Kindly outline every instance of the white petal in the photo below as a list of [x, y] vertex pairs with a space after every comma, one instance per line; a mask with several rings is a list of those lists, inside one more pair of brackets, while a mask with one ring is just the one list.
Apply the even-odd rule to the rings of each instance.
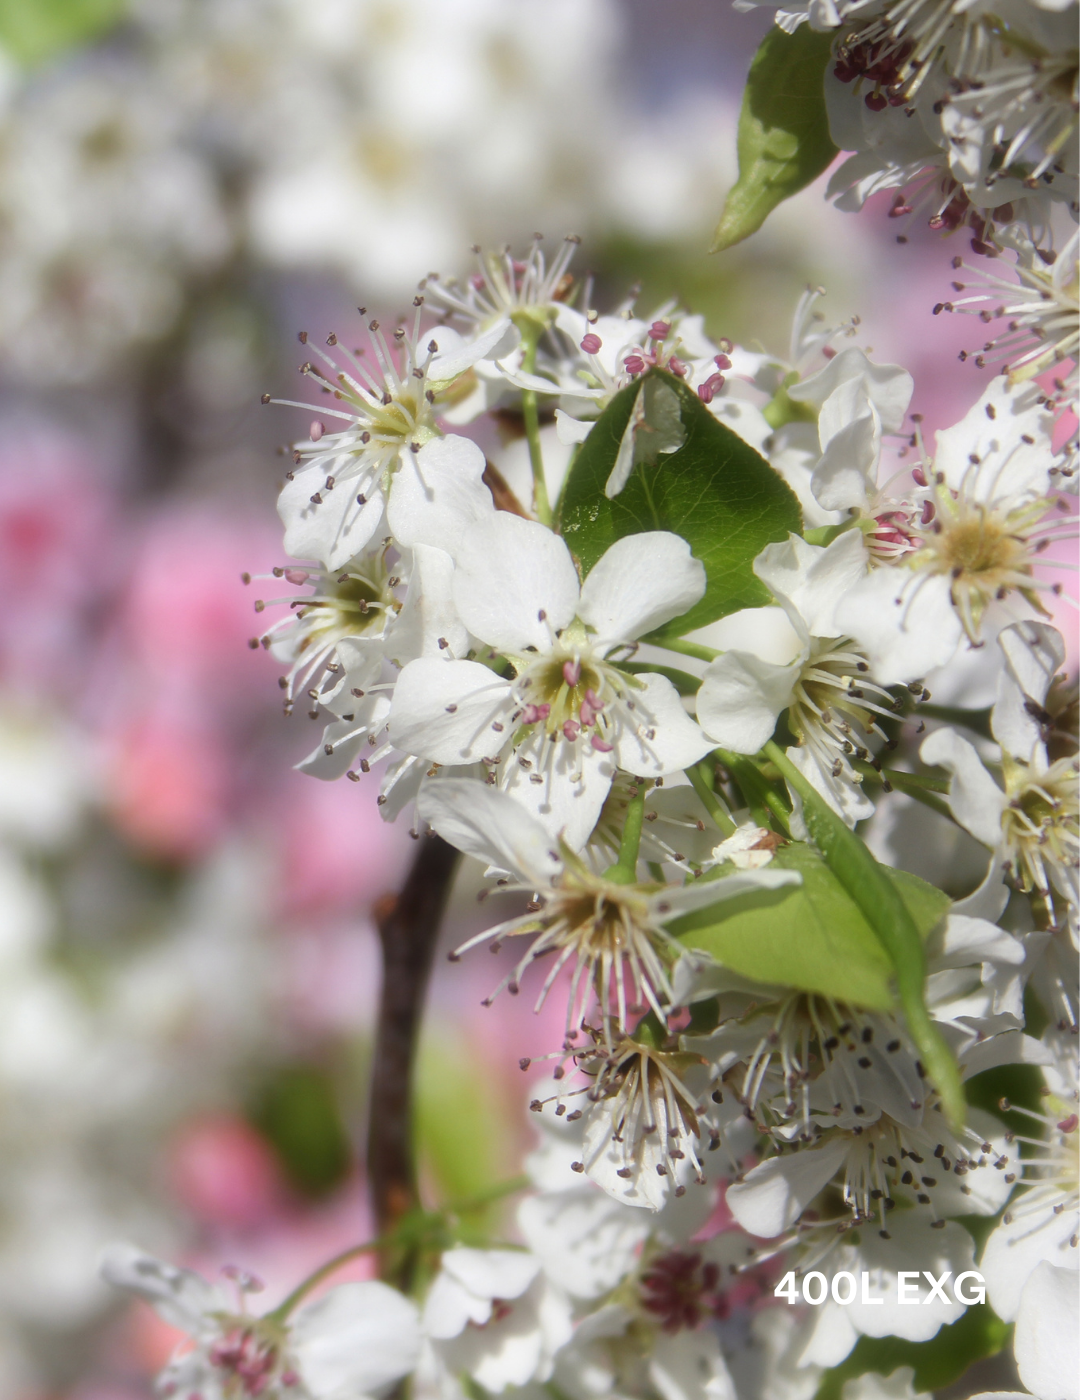
[[[443, 549], [417, 543], [412, 547], [408, 590], [405, 603], [387, 639], [385, 654], [401, 668], [420, 655], [438, 656], [445, 651], [451, 657], [460, 657], [467, 651], [469, 644], [468, 634], [453, 602], [452, 586], [454, 567], [451, 556]], [[355, 686], [364, 690], [362, 682], [356, 681]]]
[[615, 1287], [636, 1264], [638, 1252], [650, 1232], [650, 1221], [639, 1212], [614, 1201], [596, 1189], [568, 1191], [527, 1197], [521, 1204], [516, 1217], [527, 1246], [541, 1259], [546, 1275], [573, 1297], [595, 1300]]
[[418, 1359], [420, 1344], [419, 1317], [415, 1305], [396, 1290], [378, 1281], [341, 1284], [298, 1312], [290, 1329], [291, 1350], [305, 1386], [317, 1400], [351, 1400], [361, 1394], [376, 1392], [410, 1372]]
[[588, 436], [593, 426], [593, 421], [583, 421], [573, 417], [559, 408], [555, 412], [556, 429], [560, 441], [566, 445], [571, 445], [583, 442]]
[[906, 682], [925, 676], [927, 672], [952, 660], [962, 636], [962, 628], [951, 601], [949, 580], [943, 576], [918, 575], [902, 567], [879, 566], [858, 582], [839, 601], [835, 614], [837, 632], [853, 637], [865, 651], [876, 679], [883, 685]]
[[830, 396], [844, 383], [853, 379], [861, 381], [867, 395], [874, 404], [881, 418], [883, 431], [893, 433], [900, 431], [915, 386], [912, 376], [899, 365], [879, 364], [870, 361], [860, 349], [851, 347], [834, 356], [822, 370], [798, 384], [789, 387], [787, 392], [794, 401], [822, 407]]
[[771, 1158], [751, 1169], [741, 1181], [727, 1187], [726, 1202], [739, 1224], [750, 1233], [765, 1238], [775, 1237], [790, 1228], [837, 1171], [847, 1154], [847, 1142], [837, 1138], [820, 1147], [799, 1150], [793, 1154]]
[[155, 1310], [170, 1326], [196, 1337], [216, 1327], [211, 1315], [229, 1306], [224, 1295], [199, 1275], [159, 1260], [132, 1245], [117, 1242], [103, 1251], [100, 1263], [101, 1276], [112, 1285], [135, 1293], [153, 1306]]
[[822, 428], [822, 454], [812, 474], [811, 489], [820, 506], [826, 510], [843, 510], [866, 507], [875, 482], [881, 442], [880, 421], [871, 403], [867, 402], [863, 411], [832, 433], [827, 442]]
[[666, 677], [646, 672], [634, 678], [643, 688], [634, 691], [635, 714], [638, 719], [638, 729], [621, 726], [613, 738], [614, 752], [619, 767], [628, 772], [643, 776], [663, 776], [677, 772], [698, 761], [714, 746], [686, 712], [678, 692]]
[[492, 1310], [492, 1300], [487, 1297], [480, 1297], [462, 1285], [458, 1279], [441, 1270], [429, 1288], [425, 1302], [423, 1316], [423, 1328], [425, 1336], [437, 1340], [447, 1340], [458, 1336], [471, 1323], [481, 1327], [489, 1321]]
[[1005, 665], [999, 676], [996, 702], [991, 715], [991, 726], [994, 737], [1005, 751], [1024, 762], [1030, 762], [1044, 751], [1041, 726], [1029, 707], [1042, 708], [1051, 683], [1065, 662], [1065, 648], [1062, 636], [1056, 629], [1042, 622], [1026, 621], [1005, 627], [998, 635], [997, 642], [1004, 656]]
[[993, 848], [1001, 841], [1001, 818], [1007, 799], [983, 765], [974, 747], [953, 730], [943, 727], [929, 735], [921, 746], [920, 757], [926, 765], [944, 767], [952, 776], [948, 800], [953, 815], [976, 839]]
[[[368, 705], [366, 701], [358, 702], [358, 718], [336, 720], [325, 727], [320, 742], [312, 752], [294, 766], [297, 770], [324, 781], [336, 781], [348, 771], [357, 755], [366, 744], [368, 734], [378, 731], [384, 723], [391, 704], [386, 696], [378, 695]], [[361, 707], [367, 705], [366, 713]]]
[[[581, 851], [591, 835], [608, 795], [615, 772], [614, 755], [602, 754], [580, 739], [573, 744], [560, 742], [552, 746], [539, 735], [520, 745], [514, 757], [508, 757], [502, 768], [501, 787], [536, 817], [552, 839], [562, 838], [573, 851]], [[521, 765], [522, 758], [531, 764], [528, 770]]]
[[405, 452], [393, 478], [387, 510], [388, 525], [395, 538], [406, 547], [421, 544], [436, 546], [454, 555], [466, 529], [478, 521], [488, 521], [494, 514], [494, 504], [489, 490], [482, 480], [486, 465], [484, 453], [469, 439], [454, 435], [430, 441], [417, 453]]
[[[1078, 1227], [1075, 1207], [1055, 1215], [1053, 1207], [1061, 1202], [1061, 1193], [1043, 1190], [1022, 1213], [1018, 1210], [1009, 1224], [999, 1223], [988, 1238], [979, 1267], [986, 1280], [989, 1301], [997, 1314], [1005, 1321], [1012, 1321], [1018, 1317], [1023, 1289], [1035, 1270], [1044, 1264], [1074, 1272], [1077, 1268], [1077, 1248], [1070, 1243]], [[1025, 1201], [1021, 1195], [1016, 1202], [1018, 1206]]]
[[425, 345], [436, 344], [437, 348], [428, 367], [428, 378], [435, 383], [446, 383], [456, 378], [479, 361], [496, 355], [509, 353], [513, 348], [514, 329], [508, 318], [503, 318], [484, 330], [479, 332], [470, 340], [465, 339], [450, 327], [440, 326], [434, 328], [425, 341]]
[[793, 626], [787, 612], [777, 604], [766, 607], [740, 610], [686, 635], [688, 639], [722, 651], [745, 651], [778, 665], [785, 665], [804, 656], [806, 640]]
[[852, 588], [867, 576], [868, 556], [860, 531], [853, 529], [842, 533], [825, 548], [813, 546], [792, 533], [785, 542], [767, 546], [754, 560], [754, 571], [770, 589], [785, 608], [798, 631], [819, 637], [833, 637], [840, 632], [835, 616], [838, 603]]
[[[330, 570], [338, 569], [366, 547], [374, 536], [383, 517], [383, 495], [380, 486], [370, 484], [366, 490], [367, 499], [363, 507], [357, 503], [357, 491], [349, 481], [340, 482], [330, 492], [324, 488], [330, 467], [313, 465], [296, 469], [292, 480], [287, 481], [278, 498], [278, 513], [285, 527], [284, 551], [294, 558], [319, 560]], [[317, 494], [323, 499], [317, 503], [310, 498]]]
[[776, 665], [741, 651], [730, 651], [708, 664], [697, 697], [697, 714], [700, 725], [716, 744], [739, 753], [755, 754], [773, 734], [778, 716], [790, 703], [794, 685], [799, 673], [797, 666]]
[[421, 657], [405, 666], [396, 684], [388, 725], [389, 736], [397, 748], [442, 764], [455, 765], [477, 761], [498, 752], [504, 739], [489, 728], [493, 722], [507, 722], [513, 707], [510, 685], [486, 667], [471, 661], [442, 661], [433, 657]]
[[444, 1253], [442, 1260], [442, 1268], [475, 1296], [490, 1299], [513, 1299], [523, 1294], [539, 1273], [541, 1263], [533, 1256], [524, 1252], [505, 1250], [483, 1250], [458, 1246]]
[[658, 1334], [653, 1344], [648, 1367], [649, 1378], [662, 1400], [736, 1400], [735, 1388], [722, 1355], [716, 1335], [707, 1329], [696, 1331], [683, 1330], [674, 1335]]
[[689, 545], [680, 537], [664, 530], [626, 536], [611, 546], [588, 574], [582, 587], [578, 616], [596, 632], [599, 649], [617, 642], [632, 641], [689, 610], [703, 595], [707, 584], [704, 566], [691, 555]]
[[518, 654], [531, 646], [544, 653], [551, 649], [553, 633], [565, 627], [575, 615], [580, 591], [576, 571], [564, 541], [541, 524], [500, 511], [489, 522], [472, 525], [462, 537], [454, 586], [455, 600], [466, 627], [477, 637], [494, 648]]
[[1080, 1309], [1080, 1276], [1075, 1269], [1056, 1268], [1045, 1262], [1037, 1267], [1025, 1285], [1017, 1317], [1014, 1350], [1021, 1379], [1031, 1393], [1041, 1400], [1077, 1400], [1080, 1395], [1080, 1331], [1076, 1322]]
[[[998, 376], [989, 383], [978, 401], [959, 423], [936, 434], [935, 470], [944, 473], [948, 485], [956, 491], [963, 483], [967, 492], [977, 501], [1005, 498], [1035, 499], [1046, 495], [1050, 488], [1049, 470], [1054, 460], [1050, 449], [1053, 416], [1039, 400], [1043, 391], [1031, 382], [1011, 389], [1005, 376]], [[972, 453], [979, 461], [973, 464]]]
[[[786, 751], [786, 755], [834, 811], [853, 829], [857, 823], [870, 817], [875, 811], [874, 804], [860, 784], [848, 782], [842, 777], [834, 779], [830, 771], [824, 768], [815, 755], [808, 748], [791, 746]], [[801, 823], [801, 802], [797, 793], [788, 788], [795, 810]]]
[[561, 872], [561, 862], [553, 851], [550, 835], [519, 803], [505, 793], [476, 780], [448, 778], [426, 784], [417, 802], [417, 813], [446, 840], [467, 854], [541, 886], [549, 884]]

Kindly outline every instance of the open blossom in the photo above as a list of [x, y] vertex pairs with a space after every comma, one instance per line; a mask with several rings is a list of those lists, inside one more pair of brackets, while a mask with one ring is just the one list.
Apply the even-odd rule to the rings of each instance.
[[534, 1381], [544, 1381], [551, 1375], [553, 1354], [570, 1338], [571, 1310], [568, 1298], [542, 1273], [540, 1260], [528, 1253], [501, 1249], [484, 1250], [457, 1246], [443, 1253], [440, 1268], [429, 1290], [423, 1310], [423, 1329], [436, 1358], [436, 1369], [455, 1377], [466, 1374], [493, 1393]]
[[872, 569], [836, 606], [837, 624], [864, 647], [877, 677], [885, 684], [913, 680], [950, 661], [964, 636], [978, 645], [985, 615], [1001, 603], [1043, 610], [1039, 594], [1062, 589], [1035, 576], [1043, 552], [1054, 539], [1075, 536], [1075, 524], [1052, 519], [1053, 457], [1050, 438], [1054, 422], [1036, 385], [1010, 388], [1004, 377], [997, 377], [960, 423], [938, 433], [934, 464], [918, 471], [926, 482], [918, 545], [897, 563]]
[[1080, 1102], [1074, 1047], [1063, 1050], [1050, 1039], [1052, 1065], [1043, 1071], [1047, 1081], [1041, 1108], [1037, 1111], [1003, 1102], [1002, 1106], [1022, 1115], [1026, 1127], [1019, 1139], [1028, 1146], [1028, 1154], [1020, 1161], [1019, 1184], [1001, 1220], [988, 1237], [980, 1265], [986, 1279], [990, 1301], [998, 1315], [1009, 1322], [1016, 1318], [1028, 1279], [1042, 1263], [1075, 1272], [1080, 1268]]
[[568, 849], [554, 850], [546, 828], [509, 795], [469, 779], [447, 778], [424, 786], [418, 805], [420, 816], [453, 845], [511, 875], [517, 884], [506, 887], [532, 893], [535, 905], [526, 914], [494, 925], [458, 949], [455, 956], [486, 940], [498, 944], [509, 937], [529, 937], [530, 945], [503, 984], [516, 993], [529, 966], [546, 956], [551, 960], [536, 1003], [538, 1010], [564, 967], [570, 976], [566, 1023], [567, 1037], [577, 1033], [595, 996], [604, 1020], [605, 1040], [610, 1044], [610, 1027], [626, 1030], [632, 1017], [649, 1008], [662, 1017], [673, 996], [668, 969], [684, 951], [663, 925], [689, 910], [737, 896], [755, 888], [772, 888], [799, 881], [793, 872], [767, 871], [738, 873], [723, 880], [674, 885], [625, 883], [598, 873]]
[[789, 726], [799, 741], [787, 754], [850, 826], [873, 813], [873, 805], [861, 790], [862, 775], [852, 766], [852, 759], [873, 760], [871, 744], [885, 738], [877, 720], [894, 712], [894, 698], [871, 679], [865, 652], [837, 628], [834, 615], [837, 602], [866, 573], [867, 557], [860, 531], [849, 529], [825, 548], [811, 546], [793, 534], [786, 543], [767, 546], [754, 562], [754, 569], [784, 609], [792, 629], [790, 661], [780, 662], [739, 650], [727, 651], [707, 667], [697, 699], [699, 723], [720, 746], [752, 755], [771, 737], [779, 714], [786, 709]]
[[[307, 403], [293, 404], [314, 413], [309, 442], [296, 445], [277, 508], [285, 526], [285, 551], [294, 558], [319, 560], [329, 570], [336, 570], [367, 547], [385, 518], [391, 534], [403, 543], [411, 542], [408, 509], [403, 520], [394, 485], [400, 475], [427, 487], [426, 467], [441, 433], [437, 423], [436, 392], [452, 382], [486, 351], [483, 336], [467, 344], [446, 326], [426, 336], [420, 332], [423, 299], [419, 298], [412, 328], [398, 327], [388, 335], [376, 320], [368, 323], [372, 356], [365, 360], [330, 336], [329, 343], [344, 362], [344, 366], [319, 347], [310, 347], [325, 369], [309, 359], [300, 370], [327, 391], [334, 406]], [[327, 432], [324, 417], [346, 424], [337, 432]], [[263, 402], [294, 403], [264, 395]]]
[[1001, 786], [993, 779], [971, 743], [952, 729], [940, 728], [925, 740], [920, 751], [924, 762], [943, 766], [951, 775], [949, 804], [958, 822], [992, 850], [1020, 889], [1039, 893], [1053, 912], [1055, 897], [1073, 911], [1078, 901], [1077, 858], [1080, 847], [1080, 808], [1077, 789], [1078, 761], [1074, 754], [1049, 761], [1038, 718], [1055, 675], [1065, 657], [1062, 636], [1046, 624], [1030, 622], [1006, 628], [998, 640], [1008, 664], [992, 715], [992, 729], [1001, 747]]
[[158, 1379], [159, 1395], [187, 1400], [196, 1395], [211, 1400], [264, 1396], [269, 1400], [290, 1396], [298, 1400], [332, 1400], [380, 1396], [415, 1366], [420, 1346], [419, 1318], [415, 1306], [397, 1291], [380, 1282], [353, 1282], [339, 1285], [286, 1318], [273, 1313], [257, 1318], [246, 1311], [246, 1295], [261, 1286], [244, 1274], [239, 1276], [240, 1307], [233, 1306], [224, 1292], [195, 1273], [162, 1262], [129, 1245], [114, 1245], [103, 1255], [102, 1272], [107, 1281], [148, 1301], [168, 1324], [188, 1334], [191, 1343], [181, 1347]]
[[686, 611], [705, 591], [705, 571], [679, 537], [661, 531], [632, 535], [613, 544], [580, 585], [567, 545], [543, 526], [500, 511], [465, 532], [457, 553], [452, 595], [463, 622], [493, 664], [456, 657], [418, 659], [406, 666], [397, 683], [389, 721], [390, 738], [398, 748], [440, 764], [486, 763], [493, 781], [532, 811], [550, 833], [576, 851], [586, 842], [602, 809], [617, 767], [646, 777], [672, 773], [704, 756], [710, 744], [687, 714], [672, 683], [657, 673], [627, 673], [617, 663], [635, 652], [635, 639]]

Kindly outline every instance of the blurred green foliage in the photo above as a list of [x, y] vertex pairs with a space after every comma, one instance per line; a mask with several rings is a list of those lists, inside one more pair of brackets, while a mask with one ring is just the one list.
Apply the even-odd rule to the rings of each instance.
[[21, 65], [28, 67], [37, 66], [62, 51], [98, 37], [118, 22], [126, 10], [126, 0], [0, 0], [0, 46]]
[[279, 1068], [264, 1085], [251, 1116], [254, 1124], [273, 1147], [290, 1183], [305, 1195], [319, 1197], [329, 1193], [342, 1182], [350, 1169], [352, 1150], [342, 1119], [335, 1087], [329, 1075], [319, 1067], [308, 1064], [291, 1064]]
[[929, 1341], [918, 1343], [893, 1336], [878, 1338], [862, 1336], [851, 1353], [842, 1364], [826, 1372], [814, 1400], [840, 1400], [844, 1381], [872, 1372], [887, 1376], [903, 1365], [914, 1368], [913, 1386], [917, 1392], [938, 1390], [957, 1380], [975, 1361], [999, 1353], [1010, 1339], [1011, 1326], [1001, 1321], [987, 1304], [978, 1304], [968, 1308], [957, 1322], [944, 1327]]
[[513, 1172], [515, 1144], [507, 1140], [505, 1103], [492, 1090], [489, 1070], [470, 1047], [461, 1043], [459, 1028], [428, 1026], [421, 1048], [415, 1106], [415, 1123], [421, 1167], [432, 1176], [442, 1201], [467, 1199], [477, 1195]]

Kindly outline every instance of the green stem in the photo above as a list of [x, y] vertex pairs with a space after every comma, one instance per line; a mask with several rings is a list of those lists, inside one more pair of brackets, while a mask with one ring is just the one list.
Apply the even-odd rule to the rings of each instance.
[[950, 820], [955, 821], [949, 805], [934, 794], [948, 791], [948, 780], [941, 779], [889, 769], [876, 770], [870, 764], [857, 761], [854, 766], [868, 781], [880, 783], [888, 782], [889, 786], [910, 796], [925, 806]]
[[935, 704], [931, 702], [921, 702], [910, 712], [913, 716], [934, 718], [950, 724], [960, 725], [988, 739], [992, 739], [993, 735], [990, 726], [991, 708], [971, 709]]
[[483, 1208], [493, 1202], [528, 1188], [531, 1183], [528, 1177], [523, 1174], [491, 1186], [463, 1200], [449, 1203], [442, 1209], [448, 1214], [466, 1214]]
[[604, 878], [618, 884], [633, 884], [636, 880], [637, 865], [644, 820], [645, 788], [640, 784], [629, 801], [622, 831], [618, 861], [606, 871]]
[[697, 764], [685, 770], [686, 774], [700, 799], [724, 837], [729, 837], [736, 832], [736, 825], [710, 785], [708, 772], [703, 764]]
[[713, 754], [731, 773], [745, 798], [752, 818], [761, 828], [776, 824], [784, 835], [790, 835], [790, 812], [779, 795], [751, 758], [744, 755], [717, 748]]
[[658, 674], [663, 676], [673, 684], [681, 696], [697, 694], [701, 684], [700, 678], [678, 669], [650, 662], [631, 662], [621, 662], [620, 668], [632, 674]]
[[300, 1302], [317, 1286], [326, 1278], [353, 1260], [365, 1254], [380, 1250], [391, 1242], [391, 1236], [387, 1235], [348, 1249], [335, 1256], [317, 1269], [300, 1283], [268, 1316], [274, 1321], [284, 1321]]
[[889, 956], [895, 972], [898, 995], [910, 1033], [920, 1053], [929, 1078], [938, 1090], [946, 1118], [958, 1130], [964, 1124], [966, 1104], [956, 1061], [927, 1010], [924, 999], [926, 972], [925, 952], [919, 933], [900, 895], [863, 842], [842, 821], [772, 739], [762, 749], [801, 800], [807, 829], [830, 869], [862, 913]]
[[[522, 390], [522, 411], [533, 479], [533, 507], [536, 518], [540, 523], [550, 527], [554, 521], [548, 495], [540, 437], [537, 394], [535, 390]], [[538, 342], [542, 328], [530, 322], [521, 329], [524, 352], [521, 369], [528, 374], [534, 374]]]
[[653, 635], [642, 638], [644, 642], [708, 662], [712, 661], [722, 654], [719, 650], [681, 638], [673, 638], [661, 635]]

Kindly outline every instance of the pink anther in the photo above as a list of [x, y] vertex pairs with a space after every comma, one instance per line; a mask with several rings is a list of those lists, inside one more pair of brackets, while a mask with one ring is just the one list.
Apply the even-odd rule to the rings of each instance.
[[588, 354], [594, 355], [602, 348], [602, 342], [600, 337], [594, 333], [590, 332], [584, 336], [580, 344], [580, 348]]
[[725, 381], [723, 374], [716, 373], [712, 375], [702, 384], [698, 386], [697, 393], [703, 403], [709, 404], [722, 387]]
[[562, 726], [562, 731], [566, 739], [571, 742], [575, 741], [580, 732], [580, 725], [576, 722], [572, 720], [566, 720]]
[[714, 362], [721, 371], [730, 369], [732, 366], [732, 362], [727, 354], [721, 353], [714, 357]]
[[564, 680], [569, 687], [573, 688], [577, 686], [580, 680], [581, 672], [580, 662], [577, 660], [568, 660], [563, 663], [562, 672]]
[[284, 576], [287, 581], [295, 586], [300, 586], [306, 583], [310, 576], [308, 570], [290, 568], [285, 570]]
[[624, 361], [624, 365], [627, 371], [633, 375], [643, 373], [646, 367], [646, 362], [640, 355], [634, 354], [627, 357]]
[[1057, 1124], [1058, 1130], [1066, 1134], [1074, 1132], [1080, 1124], [1080, 1117], [1074, 1113]]
[[550, 713], [550, 704], [527, 704], [521, 714], [522, 721], [526, 726], [547, 720]]
[[591, 735], [591, 744], [593, 749], [602, 753], [609, 753], [613, 751], [613, 746], [604, 740], [597, 734]]
[[656, 341], [662, 341], [667, 338], [671, 331], [671, 323], [662, 320], [658, 320], [653, 322], [649, 329], [649, 338]]

